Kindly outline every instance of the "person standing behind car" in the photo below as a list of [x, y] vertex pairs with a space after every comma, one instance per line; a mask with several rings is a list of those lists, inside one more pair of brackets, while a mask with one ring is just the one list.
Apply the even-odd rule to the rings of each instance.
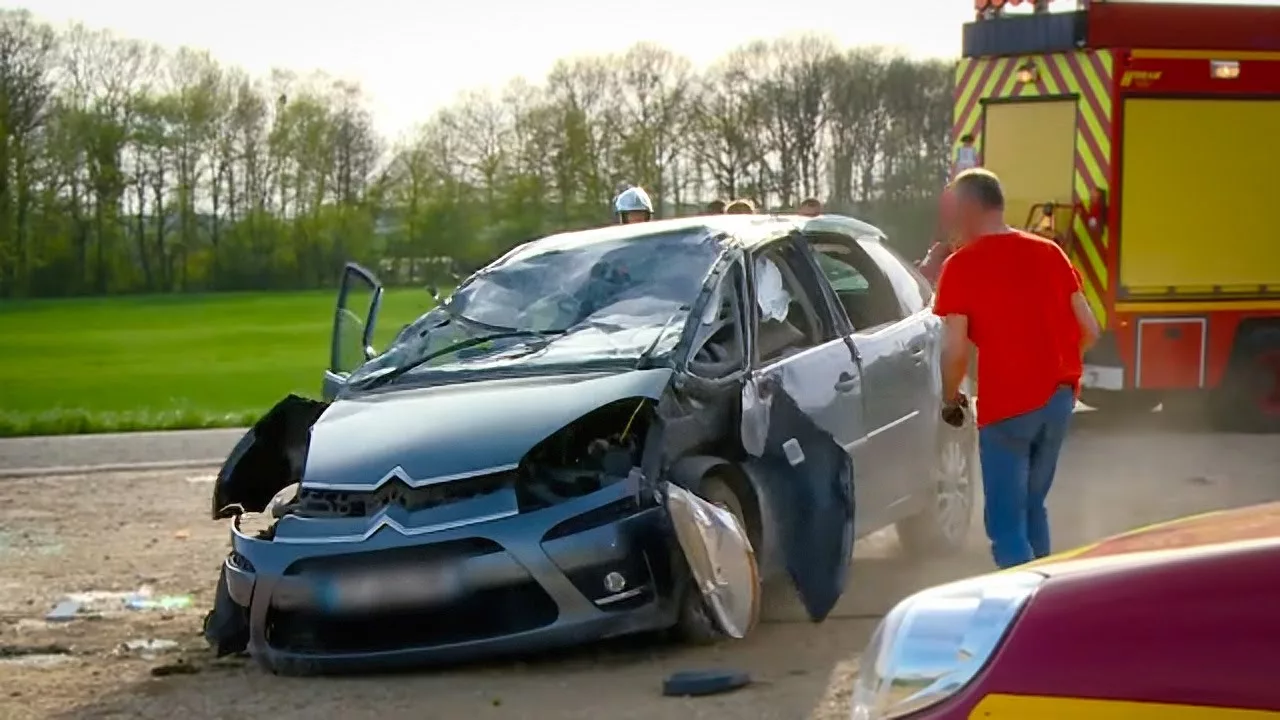
[[654, 213], [653, 205], [648, 195], [641, 187], [633, 186], [623, 190], [614, 200], [614, 212], [617, 223], [626, 224], [651, 221]]
[[796, 212], [798, 215], [806, 217], [816, 217], [823, 214], [823, 206], [821, 201], [814, 197], [809, 197], [802, 201], [799, 205]]
[[934, 312], [945, 319], [942, 367], [944, 418], [956, 425], [966, 401], [959, 389], [968, 369], [970, 341], [981, 355], [978, 382], [983, 391], [976, 410], [985, 499], [985, 524], [996, 565], [1006, 569], [1051, 554], [1050, 532], [1045, 505], [1080, 387], [1083, 354], [1096, 340], [1101, 330], [1082, 291], [1080, 276], [1060, 247], [1051, 241], [1011, 228], [1004, 223], [1004, 195], [998, 178], [988, 170], [974, 169], [959, 173], [948, 188], [954, 193], [954, 232], [958, 248], [944, 261], [937, 285]]

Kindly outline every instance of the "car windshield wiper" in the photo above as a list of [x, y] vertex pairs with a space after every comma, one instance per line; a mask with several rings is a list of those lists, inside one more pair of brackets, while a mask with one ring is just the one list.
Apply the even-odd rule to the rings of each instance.
[[545, 338], [563, 335], [567, 331], [561, 330], [535, 331], [531, 330], [511, 330], [468, 338], [427, 354], [415, 360], [381, 375], [375, 376], [360, 384], [359, 388], [366, 389], [379, 385], [385, 384], [419, 367], [432, 360], [445, 355], [496, 340], [527, 337]]
[[637, 367], [641, 369], [646, 369], [651, 361], [651, 355], [656, 349], [674, 320], [683, 312], [689, 312], [689, 306], [681, 306], [680, 310], [670, 315], [659, 329], [654, 339], [637, 360]]

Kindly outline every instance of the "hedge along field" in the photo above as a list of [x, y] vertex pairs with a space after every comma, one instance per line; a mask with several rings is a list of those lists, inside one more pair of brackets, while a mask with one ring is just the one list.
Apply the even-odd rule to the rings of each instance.
[[[328, 361], [336, 294], [332, 291], [143, 296], [0, 302], [0, 436], [12, 436], [240, 426], [250, 424], [288, 392], [316, 397]], [[389, 289], [384, 296], [375, 334], [375, 346], [381, 350], [401, 327], [432, 306], [431, 297], [422, 289]], [[367, 303], [367, 297], [352, 301], [353, 310]]]

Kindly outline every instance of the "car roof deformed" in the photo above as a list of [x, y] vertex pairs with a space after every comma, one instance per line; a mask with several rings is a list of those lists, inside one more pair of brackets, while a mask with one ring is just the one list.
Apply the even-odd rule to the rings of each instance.
[[776, 215], [710, 215], [652, 221], [643, 223], [611, 225], [598, 228], [554, 234], [538, 240], [531, 241], [530, 245], [551, 245], [566, 249], [604, 242], [632, 239], [640, 241], [647, 237], [682, 232], [711, 237], [727, 236], [730, 242], [748, 251], [795, 231], [836, 232], [867, 240], [880, 240], [885, 235], [878, 227], [844, 215], [823, 215], [815, 217]]

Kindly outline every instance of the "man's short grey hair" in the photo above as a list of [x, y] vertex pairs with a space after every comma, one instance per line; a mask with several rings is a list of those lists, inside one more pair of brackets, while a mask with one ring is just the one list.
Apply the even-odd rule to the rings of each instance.
[[954, 192], [963, 197], [974, 200], [983, 208], [987, 210], [1003, 210], [1005, 203], [1004, 193], [998, 177], [990, 171], [982, 168], [974, 168], [960, 172], [950, 184]]

